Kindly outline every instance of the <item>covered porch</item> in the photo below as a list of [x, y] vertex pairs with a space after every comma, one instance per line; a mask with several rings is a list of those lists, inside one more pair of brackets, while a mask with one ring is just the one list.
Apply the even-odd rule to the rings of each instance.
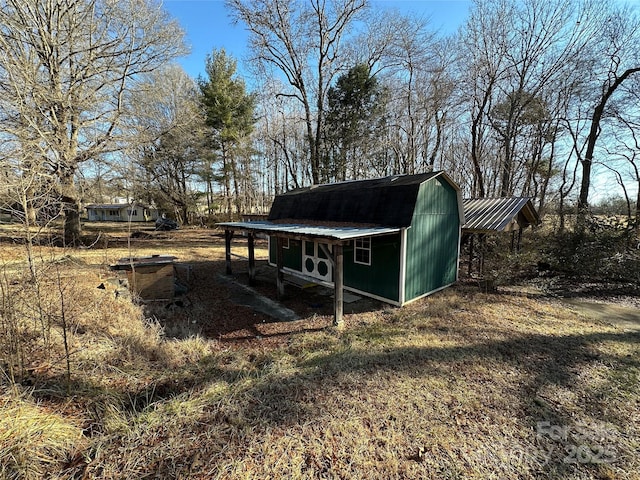
[[285, 243], [293, 240], [311, 242], [317, 245], [318, 255], [329, 262], [331, 267], [328, 275], [317, 277], [313, 277], [288, 269], [286, 273], [295, 277], [332, 287], [334, 292], [333, 319], [334, 326], [342, 326], [344, 307], [344, 246], [357, 239], [386, 235], [399, 232], [401, 228], [352, 225], [315, 225], [299, 223], [277, 223], [265, 221], [260, 222], [228, 222], [217, 224], [220, 228], [224, 229], [226, 274], [232, 274], [232, 264], [231, 241], [236, 232], [240, 233], [247, 238], [247, 251], [249, 283], [254, 283], [256, 273], [255, 250], [255, 240], [257, 235], [265, 235], [275, 242], [276, 256], [276, 279], [277, 293], [279, 300], [285, 296], [285, 272], [284, 259]]

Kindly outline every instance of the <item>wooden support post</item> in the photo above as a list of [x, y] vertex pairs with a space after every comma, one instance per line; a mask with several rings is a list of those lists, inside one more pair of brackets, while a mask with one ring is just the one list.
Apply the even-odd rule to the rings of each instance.
[[469, 249], [468, 270], [468, 275], [471, 276], [473, 267], [474, 244], [474, 235], [472, 232], [470, 235], [469, 245]]
[[486, 242], [486, 234], [481, 234], [479, 240], [480, 247], [479, 268], [479, 272], [478, 272], [481, 277], [484, 275], [484, 262], [485, 258]]
[[334, 246], [334, 298], [334, 319], [333, 326], [341, 326], [343, 322], [343, 266], [344, 262], [343, 255], [343, 246], [340, 244]]
[[277, 266], [277, 293], [278, 299], [282, 299], [285, 293], [284, 288], [284, 283], [283, 260], [283, 238], [277, 236], [277, 252], [276, 256], [277, 260], [276, 262]]
[[511, 242], [510, 247], [511, 253], [516, 253], [515, 244], [515, 230], [512, 230], [511, 233]]
[[225, 250], [226, 272], [227, 276], [232, 274], [231, 261], [231, 242], [233, 235], [233, 231], [229, 230], [225, 230]]
[[255, 258], [254, 237], [254, 233], [248, 233], [248, 264], [249, 284], [251, 285], [255, 284]]
[[521, 227], [518, 232], [518, 234], [516, 252], [519, 253], [521, 249], [521, 243], [523, 230]]

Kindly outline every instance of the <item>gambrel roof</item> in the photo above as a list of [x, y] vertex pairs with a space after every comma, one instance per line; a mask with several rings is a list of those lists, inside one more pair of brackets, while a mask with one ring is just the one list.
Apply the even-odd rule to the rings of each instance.
[[441, 177], [459, 192], [457, 185], [442, 171], [413, 175], [398, 175], [367, 180], [350, 181], [312, 186], [293, 190], [277, 196], [274, 201], [268, 218], [269, 222], [285, 222], [295, 224], [303, 222], [338, 223], [342, 224], [378, 226], [405, 228], [411, 225], [420, 185], [426, 181]]

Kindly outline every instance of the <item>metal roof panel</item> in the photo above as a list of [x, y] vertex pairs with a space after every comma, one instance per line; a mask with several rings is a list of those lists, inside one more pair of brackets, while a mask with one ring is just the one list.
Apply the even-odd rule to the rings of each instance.
[[465, 217], [465, 223], [462, 228], [466, 230], [487, 231], [504, 231], [513, 221], [517, 220], [518, 215], [521, 211], [529, 224], [536, 224], [539, 220], [538, 215], [533, 206], [529, 197], [514, 197], [510, 198], [500, 198], [468, 199], [463, 201]]
[[254, 221], [255, 222], [228, 222], [218, 223], [217, 225], [224, 228], [226, 227], [235, 230], [252, 231], [285, 236], [294, 236], [324, 238], [339, 240], [347, 240], [357, 238], [395, 233], [400, 232], [400, 228], [374, 226], [359, 226], [355, 225], [335, 226], [314, 225], [299, 223], [279, 223]]

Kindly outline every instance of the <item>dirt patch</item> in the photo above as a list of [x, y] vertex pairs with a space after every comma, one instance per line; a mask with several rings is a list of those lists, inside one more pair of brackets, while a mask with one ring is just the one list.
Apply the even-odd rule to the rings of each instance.
[[573, 299], [596, 303], [603, 303], [612, 304], [624, 307], [640, 309], [640, 288], [637, 284], [630, 282], [597, 282], [572, 278], [554, 277], [546, 279], [541, 278], [531, 284], [535, 286], [548, 295], [568, 299]]
[[556, 277], [536, 279], [524, 285], [500, 287], [500, 292], [519, 295], [524, 294], [532, 298], [553, 298], [571, 307], [582, 315], [590, 319], [620, 328], [626, 331], [640, 331], [640, 288], [635, 284], [628, 282], [600, 282], [582, 281], [578, 279]]
[[[290, 335], [297, 332], [323, 329], [332, 325], [332, 317], [328, 313], [316, 311], [310, 312], [301, 306], [305, 303], [297, 297], [278, 303], [275, 282], [261, 276], [252, 288], [256, 295], [253, 299], [248, 291], [248, 276], [246, 272], [246, 261], [238, 260], [233, 261], [234, 275], [228, 277], [225, 272], [224, 248], [208, 254], [203, 251], [188, 258], [184, 255], [179, 261], [189, 265], [188, 293], [171, 303], [161, 303], [146, 305], [147, 313], [162, 325], [167, 337], [186, 338], [196, 335], [226, 343], [256, 344], [264, 348], [274, 348], [287, 342]], [[271, 268], [262, 260], [257, 262], [259, 271]], [[210, 242], [218, 247], [220, 240], [213, 237]], [[275, 314], [276, 305], [281, 312], [290, 312], [286, 315]], [[258, 302], [257, 297], [262, 297], [263, 301]], [[257, 308], [256, 302], [260, 303], [261, 308]], [[273, 308], [266, 308], [268, 303]]]
[[[329, 328], [333, 325], [333, 308], [334, 302], [331, 290], [317, 285], [309, 287], [286, 283], [284, 299], [278, 299], [276, 283], [276, 269], [267, 263], [267, 241], [261, 240], [256, 241], [256, 278], [251, 287], [255, 297], [249, 292], [248, 261], [242, 257], [247, 255], [246, 239], [234, 239], [232, 243], [232, 275], [227, 276], [224, 258], [224, 240], [215, 231], [184, 230], [170, 232], [170, 238], [162, 241], [147, 239], [136, 239], [135, 245], [140, 255], [153, 246], [155, 253], [170, 254], [179, 257], [177, 263], [188, 265], [189, 278], [180, 278], [188, 287], [187, 294], [171, 303], [159, 303], [147, 306], [148, 315], [161, 323], [167, 336], [177, 338], [186, 338], [196, 335], [229, 343], [255, 343], [263, 347], [285, 344], [292, 333]], [[344, 304], [345, 321], [356, 314], [380, 311], [392, 307], [376, 300], [363, 297], [357, 301]], [[266, 308], [267, 304], [275, 306], [282, 312], [291, 312], [284, 316], [275, 314], [273, 308]], [[257, 309], [256, 300], [258, 296], [264, 298]]]
[[632, 308], [606, 303], [597, 303], [576, 298], [568, 298], [562, 301], [573, 307], [581, 314], [591, 319], [614, 325], [626, 331], [640, 331], [640, 310], [636, 308]]

